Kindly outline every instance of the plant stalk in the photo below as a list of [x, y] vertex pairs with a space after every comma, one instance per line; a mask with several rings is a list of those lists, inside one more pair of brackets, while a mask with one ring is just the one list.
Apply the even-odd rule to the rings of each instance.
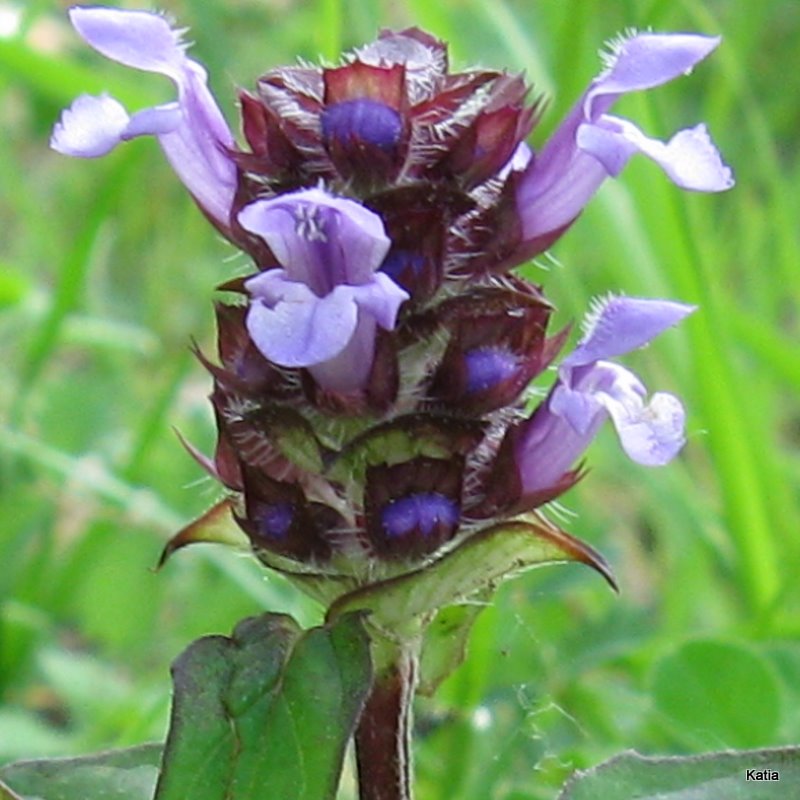
[[411, 747], [412, 708], [417, 679], [417, 657], [413, 650], [398, 649], [395, 657], [377, 676], [363, 709], [355, 735], [355, 746], [360, 800], [412, 800], [411, 782], [412, 778]]

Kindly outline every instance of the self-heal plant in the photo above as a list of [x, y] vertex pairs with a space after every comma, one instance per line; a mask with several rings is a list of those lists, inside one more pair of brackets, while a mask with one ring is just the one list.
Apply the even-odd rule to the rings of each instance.
[[[651, 157], [680, 188], [712, 193], [734, 183], [703, 125], [676, 133], [667, 143], [649, 138], [632, 123], [608, 112], [628, 92], [651, 89], [687, 73], [718, 46], [718, 38], [687, 34], [632, 34], [612, 44], [603, 69], [541, 150], [525, 144], [542, 109], [520, 76], [485, 69], [450, 73], [445, 44], [417, 29], [384, 33], [333, 67], [294, 66], [271, 69], [239, 96], [243, 142], [239, 145], [207, 87], [204, 69], [187, 56], [180, 32], [155, 13], [76, 7], [69, 13], [76, 30], [96, 50], [123, 65], [167, 76], [177, 87], [176, 101], [131, 113], [110, 96], [78, 98], [54, 129], [52, 147], [71, 156], [96, 157], [137, 135], [153, 134], [197, 204], [218, 230], [254, 262], [251, 274], [227, 279], [217, 306], [218, 359], [196, 353], [211, 374], [218, 439], [212, 457], [189, 450], [223, 486], [223, 499], [169, 542], [166, 553], [198, 540], [241, 540], [262, 561], [325, 605], [328, 626], [354, 624], [348, 612], [359, 612], [368, 638], [372, 672], [362, 679], [352, 715], [343, 717], [333, 759], [340, 769], [344, 741], [354, 735], [362, 799], [410, 797], [409, 714], [414, 691], [430, 692], [459, 663], [470, 625], [499, 582], [526, 569], [554, 561], [583, 561], [614, 582], [604, 558], [550, 521], [545, 506], [583, 478], [583, 455], [604, 421], [611, 420], [627, 456], [646, 467], [667, 464], [684, 445], [684, 409], [676, 396], [649, 392], [617, 359], [646, 344], [695, 310], [684, 303], [612, 296], [597, 302], [573, 351], [558, 359], [570, 331], [547, 335], [552, 308], [540, 287], [510, 271], [552, 245], [567, 230], [605, 179], [617, 176], [635, 152]], [[172, 797], [182, 727], [179, 713], [167, 747], [157, 797]], [[553, 382], [532, 411], [528, 386], [556, 362]]]

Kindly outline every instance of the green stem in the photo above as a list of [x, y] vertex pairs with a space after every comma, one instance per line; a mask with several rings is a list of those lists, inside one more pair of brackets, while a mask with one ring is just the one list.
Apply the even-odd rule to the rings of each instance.
[[417, 681], [417, 659], [416, 652], [400, 649], [396, 657], [377, 675], [360, 718], [355, 735], [355, 741], [360, 800], [411, 800], [411, 735], [413, 699]]

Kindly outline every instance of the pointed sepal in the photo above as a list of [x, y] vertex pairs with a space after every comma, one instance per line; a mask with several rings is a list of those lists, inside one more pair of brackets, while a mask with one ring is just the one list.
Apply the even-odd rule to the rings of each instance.
[[231, 516], [233, 502], [232, 498], [225, 498], [217, 503], [196, 519], [187, 525], [171, 538], [164, 548], [159, 559], [156, 569], [160, 569], [172, 555], [176, 551], [191, 544], [204, 543], [222, 544], [249, 551], [250, 545], [248, 538], [235, 524]]

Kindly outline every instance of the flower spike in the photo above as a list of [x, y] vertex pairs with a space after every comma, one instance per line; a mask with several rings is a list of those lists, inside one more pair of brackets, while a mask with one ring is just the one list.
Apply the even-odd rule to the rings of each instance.
[[165, 76], [177, 87], [177, 101], [131, 113], [109, 95], [79, 97], [54, 128], [52, 146], [66, 154], [96, 158], [136, 135], [155, 135], [180, 178], [208, 217], [254, 264], [250, 275], [222, 281], [217, 306], [217, 359], [193, 349], [210, 376], [218, 442], [210, 458], [186, 446], [202, 467], [224, 487], [227, 498], [176, 538], [169, 549], [220, 535], [226, 521], [241, 528], [257, 558], [339, 613], [356, 607], [371, 611], [370, 630], [415, 647], [435, 641], [439, 609], [460, 623], [434, 684], [453, 666], [474, 613], [461, 610], [488, 597], [500, 579], [537, 564], [566, 560], [588, 562], [609, 579], [608, 566], [594, 551], [551, 525], [538, 507], [556, 499], [585, 475], [582, 457], [605, 420], [612, 421], [624, 452], [637, 463], [656, 467], [673, 459], [684, 444], [684, 408], [672, 394], [649, 393], [638, 377], [615, 361], [685, 319], [695, 308], [673, 301], [610, 297], [594, 305], [577, 346], [563, 358], [538, 408], [528, 411], [531, 381], [543, 381], [571, 331], [548, 332], [554, 309], [541, 287], [509, 270], [551, 244], [569, 227], [606, 177], [618, 175], [635, 152], [649, 156], [681, 188], [699, 191], [725, 190], [734, 182], [703, 125], [680, 131], [666, 142], [650, 139], [631, 122], [608, 113], [626, 93], [651, 89], [687, 73], [719, 45], [718, 37], [636, 34], [615, 42], [602, 70], [539, 153], [524, 142], [544, 107], [521, 76], [484, 68], [451, 72], [444, 43], [417, 29], [386, 31], [333, 66], [296, 65], [271, 68], [239, 95], [243, 140], [238, 146], [207, 86], [205, 70], [188, 56], [181, 32], [153, 13], [84, 7], [70, 11], [74, 28], [94, 49], [125, 66]]

